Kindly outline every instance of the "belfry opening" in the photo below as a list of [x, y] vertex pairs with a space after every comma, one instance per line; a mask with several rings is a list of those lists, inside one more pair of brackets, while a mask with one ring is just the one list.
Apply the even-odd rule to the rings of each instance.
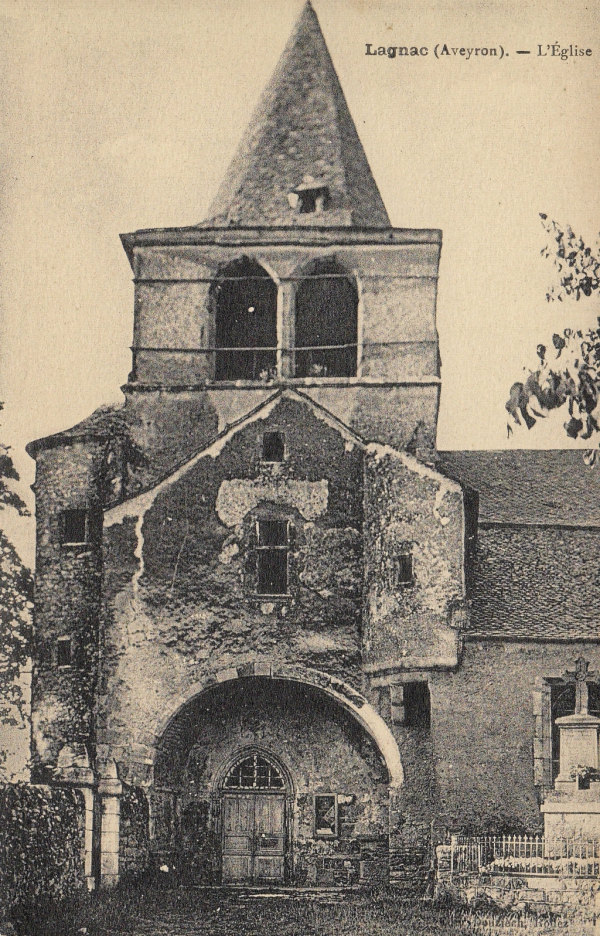
[[295, 299], [295, 377], [350, 377], [355, 376], [357, 365], [357, 321], [358, 299], [356, 284], [346, 270], [334, 258], [326, 258], [313, 262], [304, 270], [298, 283]]
[[277, 327], [277, 286], [261, 265], [253, 259], [243, 257], [228, 264], [221, 272], [213, 286], [212, 291], [215, 313], [215, 379], [219, 381], [244, 379], [249, 380], [265, 379], [275, 373], [276, 365]]

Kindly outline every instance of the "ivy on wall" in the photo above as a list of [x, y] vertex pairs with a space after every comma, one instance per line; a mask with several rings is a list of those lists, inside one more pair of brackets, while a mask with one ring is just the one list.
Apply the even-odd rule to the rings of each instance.
[[0, 783], [0, 906], [7, 911], [18, 912], [41, 901], [65, 899], [84, 887], [83, 849], [84, 845], [84, 805], [82, 795], [77, 791], [33, 785], [25, 783]]

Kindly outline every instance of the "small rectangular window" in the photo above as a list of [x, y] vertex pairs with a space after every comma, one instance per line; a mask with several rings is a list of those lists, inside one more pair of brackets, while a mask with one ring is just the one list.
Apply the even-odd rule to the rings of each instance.
[[85, 509], [69, 509], [63, 511], [61, 515], [61, 544], [79, 544], [86, 543], [88, 538], [88, 511]]
[[431, 717], [430, 694], [427, 682], [422, 681], [420, 682], [406, 683], [403, 687], [404, 723], [406, 726], [428, 731], [430, 728]]
[[411, 585], [413, 582], [413, 559], [412, 552], [408, 551], [399, 554], [396, 558], [396, 570], [395, 568], [396, 586], [402, 586]]
[[284, 461], [285, 447], [285, 441], [283, 433], [276, 431], [270, 431], [264, 433], [262, 440], [262, 460], [271, 463], [277, 463]]
[[71, 639], [68, 637], [60, 637], [57, 642], [57, 664], [59, 667], [64, 666], [70, 666], [72, 662], [72, 656]]
[[288, 586], [288, 521], [270, 520], [262, 520], [258, 522], [257, 536], [258, 540], [257, 557], [257, 593], [267, 595], [287, 594]]
[[337, 794], [322, 794], [320, 795], [315, 795], [314, 801], [315, 815], [315, 837], [332, 838], [337, 837], [338, 833], [338, 811]]

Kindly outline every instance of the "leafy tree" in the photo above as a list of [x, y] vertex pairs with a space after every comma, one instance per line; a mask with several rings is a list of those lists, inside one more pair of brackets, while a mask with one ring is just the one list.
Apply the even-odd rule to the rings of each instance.
[[[32, 593], [32, 578], [29, 570], [23, 563], [5, 533], [0, 530], [0, 724], [17, 724], [16, 713], [25, 716], [23, 692], [19, 680], [20, 673], [30, 654], [31, 626], [30, 616]], [[20, 480], [13, 463], [9, 447], [0, 442], [0, 510], [10, 509], [25, 517], [29, 512], [24, 502], [11, 486], [11, 482]], [[0, 411], [4, 405], [0, 403]]]
[[[563, 425], [569, 438], [588, 440], [600, 444], [600, 316], [597, 327], [586, 330], [565, 328], [561, 334], [555, 333], [552, 337], [552, 350], [541, 344], [537, 346], [538, 366], [530, 371], [525, 381], [513, 383], [505, 408], [519, 426], [522, 420], [529, 430], [535, 425], [538, 417], [543, 418], [547, 412], [563, 406], [567, 407], [569, 418]], [[568, 227], [565, 228], [542, 213], [541, 217], [544, 228], [551, 238], [551, 244], [540, 251], [544, 257], [551, 258], [558, 273], [558, 283], [546, 293], [547, 302], [562, 301], [566, 298], [589, 298], [600, 291], [600, 235], [594, 247], [590, 247]], [[599, 455], [597, 449], [588, 451], [584, 457], [588, 464], [593, 464]], [[509, 434], [513, 431], [509, 423], [507, 427]]]

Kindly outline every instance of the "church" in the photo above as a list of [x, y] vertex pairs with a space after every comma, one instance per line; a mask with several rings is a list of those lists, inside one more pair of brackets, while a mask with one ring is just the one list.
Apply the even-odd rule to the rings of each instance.
[[32, 709], [32, 779], [81, 789], [85, 802], [85, 869], [89, 884], [107, 886], [150, 867], [168, 866], [182, 881], [221, 884], [369, 884], [422, 881], [435, 843], [450, 831], [536, 832], [552, 806], [560, 764], [563, 719], [585, 720], [597, 768], [600, 703], [600, 474], [584, 466], [580, 453], [563, 451], [438, 451], [435, 433], [441, 389], [436, 307], [441, 230], [392, 227], [310, 2], [306, 5], [205, 220], [192, 225], [122, 234], [135, 285], [132, 363], [121, 406], [101, 408], [72, 429], [29, 443], [36, 466], [37, 551]]

